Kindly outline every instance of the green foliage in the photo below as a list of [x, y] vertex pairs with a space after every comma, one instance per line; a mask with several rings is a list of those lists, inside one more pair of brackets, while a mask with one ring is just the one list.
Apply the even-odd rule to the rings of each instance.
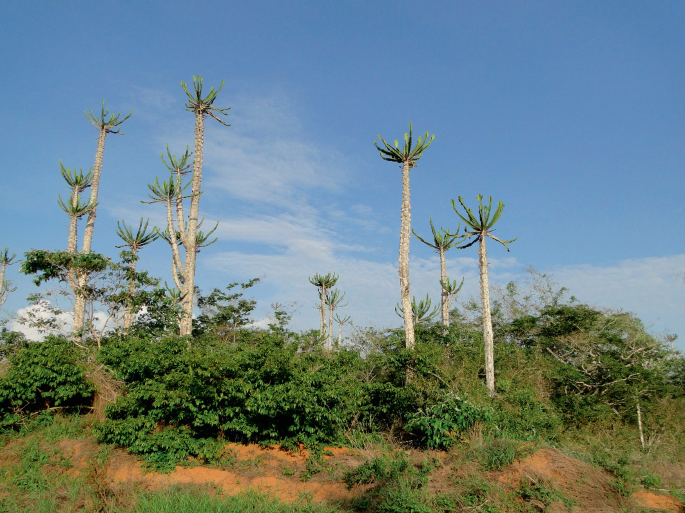
[[29, 439], [20, 452], [21, 462], [19, 470], [12, 479], [13, 483], [21, 490], [27, 492], [34, 492], [46, 489], [48, 486], [47, 479], [41, 474], [41, 467], [45, 464], [50, 462], [50, 456], [40, 449], [37, 439]]
[[480, 450], [480, 454], [482, 465], [485, 470], [495, 470], [503, 468], [512, 464], [518, 458], [529, 453], [531, 449], [526, 446], [522, 446], [520, 442], [506, 438], [495, 437], [484, 440], [484, 445]]
[[28, 416], [47, 408], [76, 409], [89, 406], [94, 392], [94, 386], [86, 381], [83, 360], [83, 353], [67, 340], [49, 336], [43, 343], [28, 343], [20, 350], [10, 355], [9, 360], [10, 364], [6, 374], [0, 381], [0, 402], [1, 428], [11, 428], [25, 422]]
[[375, 512], [392, 513], [433, 513], [432, 500], [424, 488], [431, 472], [436, 465], [425, 460], [418, 468], [408, 461], [405, 453], [400, 452], [375, 457], [355, 469], [348, 471], [344, 476], [349, 490], [358, 485], [369, 484], [376, 484], [374, 488], [355, 501], [357, 507], [363, 511], [370, 510]]
[[[437, 306], [431, 310], [431, 305], [432, 301], [427, 293], [425, 300], [421, 300], [417, 303], [416, 298], [412, 296], [412, 313], [414, 324], [424, 324], [430, 322], [438, 315], [439, 311]], [[402, 318], [405, 316], [401, 305], [398, 303], [395, 308], [395, 311], [398, 316]]]
[[415, 162], [420, 159], [424, 151], [430, 146], [434, 139], [435, 135], [429, 136], [427, 131], [423, 137], [419, 137], [415, 145], [413, 144], [412, 129], [412, 124], [409, 122], [409, 132], [405, 134], [403, 147], [400, 149], [398, 141], [394, 140], [394, 147], [386, 142], [380, 135], [378, 136], [382, 143], [383, 147], [379, 146], [375, 140], [374, 145], [379, 152], [382, 159], [388, 161], [400, 163], [408, 162], [412, 168], [415, 166]]
[[33, 282], [37, 285], [50, 280], [56, 279], [62, 282], [67, 282], [69, 273], [77, 271], [89, 274], [104, 271], [110, 264], [111, 260], [98, 253], [76, 254], [64, 251], [31, 250], [26, 253], [20, 269], [22, 273], [29, 275], [37, 275]]
[[[256, 300], [243, 298], [244, 292], [259, 282], [259, 277], [244, 283], [231, 283], [226, 288], [226, 292], [216, 288], [207, 296], [198, 296], [198, 305], [201, 309], [202, 313], [195, 322], [195, 335], [210, 330], [223, 340], [231, 339], [235, 343], [239, 329], [251, 322], [250, 316], [256, 307]], [[231, 293], [237, 286], [241, 286], [239, 291]]]
[[408, 422], [405, 428], [420, 437], [422, 444], [432, 449], [447, 449], [456, 442], [457, 436], [470, 428], [478, 421], [491, 421], [491, 415], [489, 411], [479, 409], [470, 404], [466, 400], [452, 394], [444, 400], [429, 408], [408, 415]]
[[[545, 508], [541, 511], [548, 511], [548, 509], [555, 501], [561, 501], [568, 510], [577, 504], [575, 501], [566, 497], [561, 491], [551, 488], [541, 480], [534, 480], [530, 478], [522, 480], [517, 491], [514, 495], [526, 502], [526, 511], [540, 511], [540, 507]], [[527, 503], [535, 501], [535, 507], [529, 507]]]
[[[242, 332], [239, 345], [226, 345], [210, 339], [203, 344], [197, 343], [189, 350], [184, 339], [166, 339], [154, 344], [132, 339], [117, 341], [103, 348], [99, 356], [102, 363], [114, 369], [116, 376], [127, 383], [127, 394], [105, 410], [108, 420], [98, 428], [100, 441], [130, 447], [134, 453], [143, 455], [151, 464], [164, 466], [191, 456], [206, 460], [217, 456], [210, 447], [212, 440], [226, 438], [237, 441], [250, 441], [296, 448], [299, 443], [309, 446], [337, 443], [363, 400], [354, 370], [362, 362], [356, 353], [343, 351], [327, 356], [321, 352], [299, 353], [297, 344], [284, 345], [281, 337], [265, 332]], [[160, 462], [156, 453], [163, 449], [170, 455]]]
[[285, 504], [270, 496], [254, 491], [246, 492], [231, 496], [223, 496], [211, 493], [207, 489], [199, 488], [177, 488], [147, 492], [138, 497], [137, 504], [131, 509], [131, 513], [286, 513], [336, 513], [344, 511], [335, 506], [321, 505], [305, 501], [300, 501], [294, 504]]

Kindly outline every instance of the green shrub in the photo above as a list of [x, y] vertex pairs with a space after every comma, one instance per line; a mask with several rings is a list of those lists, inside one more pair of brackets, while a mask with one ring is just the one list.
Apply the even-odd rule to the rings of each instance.
[[84, 353], [70, 341], [55, 337], [49, 337], [42, 343], [28, 343], [21, 349], [11, 355], [9, 359], [9, 367], [6, 374], [0, 381], [0, 428], [9, 428], [18, 426], [30, 415], [48, 408], [57, 408], [63, 410], [71, 410], [89, 406], [92, 401], [94, 386], [85, 379]]
[[[145, 457], [150, 464], [166, 467], [194, 456], [204, 459], [215, 457], [212, 440], [225, 438], [233, 441], [278, 444], [293, 449], [300, 443], [310, 447], [339, 443], [363, 404], [364, 387], [356, 377], [356, 370], [362, 363], [357, 353], [345, 351], [328, 354], [321, 351], [299, 353], [297, 344], [285, 344], [282, 337], [266, 332], [244, 333], [236, 345], [223, 344], [210, 339], [189, 349], [184, 339], [170, 338], [157, 343], [135, 340], [121, 340], [104, 347], [99, 356], [101, 362], [114, 369], [116, 376], [126, 382], [127, 393], [106, 409], [107, 421], [97, 428], [100, 441], [124, 446]], [[167, 454], [161, 461], [160, 450]]]
[[518, 458], [530, 452], [530, 449], [522, 448], [520, 442], [505, 438], [492, 438], [485, 441], [481, 451], [482, 466], [486, 470], [494, 470], [503, 468], [512, 464]]
[[405, 428], [420, 437], [422, 443], [430, 449], [446, 449], [455, 443], [457, 436], [470, 428], [479, 420], [486, 421], [491, 420], [491, 414], [486, 410], [481, 410], [469, 404], [466, 400], [452, 394], [441, 402], [423, 411], [419, 411], [408, 415], [408, 422]]
[[433, 501], [424, 488], [428, 481], [428, 476], [435, 466], [426, 461], [418, 468], [408, 462], [405, 453], [400, 452], [376, 457], [355, 469], [349, 470], [345, 475], [345, 480], [349, 489], [357, 485], [374, 483], [376, 486], [354, 501], [358, 509], [386, 513], [432, 513], [434, 510], [432, 506]]

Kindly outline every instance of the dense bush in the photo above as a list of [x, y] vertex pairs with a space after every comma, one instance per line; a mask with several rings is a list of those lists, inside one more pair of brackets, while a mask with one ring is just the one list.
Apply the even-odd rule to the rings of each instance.
[[171, 450], [177, 456], [202, 456], [211, 441], [218, 438], [244, 442], [277, 443], [294, 449], [298, 444], [316, 446], [340, 442], [340, 436], [349, 427], [363, 400], [363, 390], [355, 371], [362, 361], [356, 353], [345, 351], [328, 354], [318, 351], [307, 353], [298, 352], [298, 344], [284, 344], [282, 338], [265, 332], [243, 332], [239, 344], [229, 345], [209, 340], [188, 349], [185, 339], [166, 339], [159, 343], [136, 340], [123, 340], [104, 347], [99, 359], [114, 370], [117, 377], [126, 383], [128, 393], [106, 409], [107, 421], [98, 428], [101, 441], [129, 447], [137, 454], [150, 455]]
[[43, 343], [26, 343], [21, 347], [17, 347], [8, 357], [9, 366], [6, 373], [0, 380], [0, 426], [4, 428], [16, 426], [25, 420], [30, 414], [47, 409], [71, 409], [90, 406], [94, 390], [94, 386], [85, 379], [84, 353], [75, 347], [73, 343], [62, 338], [48, 337]]

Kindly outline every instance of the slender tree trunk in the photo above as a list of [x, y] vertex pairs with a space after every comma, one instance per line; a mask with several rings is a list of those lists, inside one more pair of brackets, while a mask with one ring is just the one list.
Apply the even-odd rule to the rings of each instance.
[[187, 239], [184, 243], [186, 260], [184, 272], [184, 294], [183, 305], [184, 315], [181, 321], [180, 336], [192, 335], [192, 323], [195, 271], [197, 253], [196, 248], [197, 242], [196, 238], [199, 213], [199, 202], [201, 189], [203, 156], [204, 124], [204, 113], [199, 110], [196, 114], [195, 129], [195, 158], [193, 168], [192, 186], [190, 212], [188, 223]]
[[401, 228], [399, 252], [399, 269], [401, 300], [404, 320], [405, 332], [406, 348], [413, 350], [415, 345], [414, 328], [410, 291], [409, 272], [409, 250], [411, 234], [411, 217], [409, 172], [411, 167], [410, 162], [407, 161], [403, 163], [402, 177], [403, 189], [401, 216]]
[[332, 319], [334, 308], [334, 307], [331, 303], [329, 306], [328, 328], [328, 349], [331, 350], [332, 348]]
[[91, 253], [91, 248], [97, 207], [99, 188], [99, 183], [101, 175], [105, 144], [105, 139], [107, 134], [106, 129], [102, 128], [99, 134], [98, 142], [93, 171], [93, 176], [91, 188], [90, 203], [93, 207], [89, 212], [85, 229], [84, 234], [82, 253]]
[[174, 282], [179, 290], [182, 290], [182, 284], [178, 276], [179, 271], [184, 274], [180, 252], [178, 239], [176, 237], [176, 232], [173, 220], [171, 200], [167, 199], [167, 228], [169, 232], [169, 238], [172, 251], [172, 273]]
[[[449, 307], [448, 303], [449, 299], [449, 295], [446, 289], [443, 286], [441, 289], [442, 323], [445, 327], [449, 327]], [[440, 246], [439, 251], [440, 260], [441, 268], [441, 280], [443, 284], [447, 283], [446, 265], [445, 258], [445, 251], [444, 247]]]
[[343, 323], [339, 323], [338, 343], [338, 348], [340, 348], [342, 343], [342, 337]]
[[9, 293], [9, 285], [5, 281], [5, 275], [7, 264], [4, 260], [0, 266], [0, 308], [4, 303]]
[[637, 411], [638, 423], [640, 439], [642, 448], [644, 449], [645, 447], [645, 443], [643, 429], [641, 410], [640, 404], [638, 401], [637, 406]]
[[495, 395], [494, 353], [494, 341], [490, 305], [488, 275], [488, 268], [485, 241], [485, 237], [481, 236], [479, 244], [480, 290], [481, 288], [482, 314], [483, 333], [485, 360], [486, 384], [491, 397]]
[[326, 314], [325, 303], [326, 287], [322, 283], [321, 291], [320, 324], [320, 334], [324, 341], [324, 346], [327, 350], [327, 344], [326, 321]]
[[[82, 253], [87, 254], [91, 252], [93, 234], [96, 215], [100, 179], [104, 153], [105, 143], [105, 139], [107, 134], [106, 129], [101, 128], [99, 134], [92, 180], [90, 199], [90, 204], [94, 206], [89, 212], [85, 229], [82, 249]], [[72, 341], [81, 342], [81, 337], [80, 332], [84, 329], [86, 300], [82, 292], [88, 281], [87, 276], [79, 272], [77, 278], [78, 284], [75, 296], [74, 313], [74, 321], [72, 333]]]
[[[78, 237], [77, 233], [78, 219], [75, 215], [70, 215], [70, 224], [67, 251], [72, 254], [77, 254]], [[75, 298], [78, 296], [78, 283], [76, 274], [73, 270], [68, 273], [69, 283]], [[74, 189], [71, 202], [73, 208], [78, 204], [78, 190]]]
[[[125, 315], [124, 320], [124, 334], [128, 331], [132, 325], [133, 316], [131, 300], [129, 299], [128, 303], [126, 307]], [[132, 277], [129, 281], [129, 293], [131, 297], [135, 294], [135, 283]], [[136, 262], [135, 258], [134, 258], [130, 265], [132, 273], [136, 273]], [[132, 249], [132, 252], [135, 257], [136, 251]]]

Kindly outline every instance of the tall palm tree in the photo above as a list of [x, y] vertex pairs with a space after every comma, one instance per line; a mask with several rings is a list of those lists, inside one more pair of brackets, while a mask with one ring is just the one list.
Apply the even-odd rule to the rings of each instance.
[[[88, 202], [92, 207], [88, 214], [84, 235], [83, 243], [81, 252], [86, 254], [91, 252], [93, 233], [97, 210], [100, 179], [101, 175], [106, 137], [110, 134], [124, 134], [120, 132], [120, 126], [131, 117], [133, 111], [126, 117], [120, 119], [121, 113], [109, 114], [103, 99], [100, 117], [93, 114], [92, 110], [84, 114], [98, 131], [98, 141], [93, 172], [90, 198]], [[72, 333], [72, 339], [80, 342], [85, 320], [85, 297], [81, 294], [76, 294], [74, 309], [74, 323]], [[78, 277], [78, 286], [81, 290], [87, 285], [88, 277], [82, 273]]]
[[321, 304], [319, 308], [320, 314], [320, 334], [325, 342], [327, 340], [326, 327], [326, 297], [327, 291], [334, 287], [340, 276], [329, 273], [325, 275], [321, 275], [317, 273], [314, 276], [309, 278], [310, 283], [318, 288]]
[[479, 242], [479, 250], [480, 288], [481, 293], [483, 336], [484, 342], [486, 381], [486, 385], [491, 396], [495, 396], [494, 349], [494, 342], [490, 307], [487, 258], [485, 241], [488, 237], [500, 243], [509, 251], [508, 244], [516, 240], [501, 240], [493, 235], [493, 227], [500, 218], [505, 205], [499, 200], [496, 210], [492, 214], [492, 197], [490, 197], [488, 205], [484, 206], [482, 202], [483, 196], [479, 194], [477, 198], [479, 205], [478, 218], [474, 215], [473, 211], [465, 205], [461, 196], [458, 197], [459, 202], [465, 211], [466, 217], [462, 216], [453, 199], [451, 203], [456, 214], [466, 223], [464, 234], [465, 239], [474, 238], [467, 244], [459, 248], [463, 249]]
[[[140, 249], [156, 240], [159, 236], [157, 230], [147, 231], [149, 222], [148, 219], [143, 226], [143, 221], [141, 218], [139, 226], [135, 234], [132, 232], [132, 227], [126, 226], [125, 222], [118, 223], [117, 234], [124, 242], [124, 244], [116, 247], [120, 248], [127, 247], [132, 255], [130, 266], [131, 276], [129, 279], [129, 291], [130, 299], [135, 293], [135, 281], [132, 276], [136, 271], [137, 254]], [[129, 298], [124, 315], [124, 333], [131, 327], [133, 318], [133, 309]]]
[[441, 269], [441, 321], [444, 326], [449, 327], [449, 308], [451, 300], [461, 287], [456, 290], [456, 281], [453, 288], [447, 277], [445, 252], [459, 244], [463, 237], [459, 235], [460, 225], [457, 229], [456, 234], [451, 234], [447, 231], [441, 228], [439, 233], [435, 228], [432, 222], [432, 218], [430, 218], [430, 224], [433, 236], [433, 243], [428, 242], [422, 238], [413, 230], [414, 235], [422, 242], [432, 248], [439, 254]]
[[183, 307], [185, 314], [181, 321], [181, 336], [190, 335], [192, 331], [192, 316], [196, 260], [197, 254], [196, 250], [199, 214], [199, 202], [201, 191], [203, 156], [204, 128], [204, 120], [207, 115], [226, 126], [231, 126], [218, 117], [218, 115], [227, 115], [228, 108], [217, 108], [213, 104], [224, 83], [215, 91], [212, 87], [206, 97], [202, 97], [203, 84], [201, 76], [193, 77], [193, 93], [189, 91], [185, 82], [181, 82], [184, 91], [189, 99], [185, 106], [188, 111], [195, 114], [195, 144], [194, 149], [195, 159], [193, 165], [190, 212], [187, 229], [186, 240], [184, 240], [185, 254], [184, 298]]
[[413, 324], [413, 320], [411, 314], [411, 303], [409, 273], [409, 251], [411, 232], [411, 215], [409, 174], [411, 169], [416, 166], [423, 153], [430, 145], [434, 139], [434, 135], [429, 138], [427, 131], [422, 139], [420, 136], [414, 147], [412, 136], [412, 124], [409, 123], [409, 133], [405, 134], [404, 144], [401, 149], [396, 139], [393, 146], [387, 143], [380, 135], [378, 136], [383, 146], [381, 148], [375, 140], [374, 145], [384, 160], [401, 164], [403, 188], [401, 214], [401, 226], [399, 252], [399, 270], [401, 299], [404, 318], [406, 348], [413, 349], [415, 344]]
[[97, 213], [97, 208], [99, 188], [104, 152], [106, 135], [115, 134], [124, 135], [120, 130], [120, 125], [130, 118], [133, 112], [120, 120], [120, 113], [112, 114], [105, 108], [105, 103], [103, 99], [100, 116], [96, 117], [91, 110], [85, 114], [87, 119], [93, 124], [98, 131], [98, 142], [93, 170], [91, 194], [89, 203], [95, 205], [92, 211], [88, 215], [87, 223], [85, 228], [82, 253], [90, 253], [91, 250], [94, 225]]
[[13, 261], [16, 256], [16, 253], [9, 257], [9, 248], [5, 248], [0, 254], [0, 308], [4, 304], [10, 292], [13, 292], [17, 288], [10, 288], [11, 282], [5, 279], [6, 270], [7, 266], [15, 264]]

